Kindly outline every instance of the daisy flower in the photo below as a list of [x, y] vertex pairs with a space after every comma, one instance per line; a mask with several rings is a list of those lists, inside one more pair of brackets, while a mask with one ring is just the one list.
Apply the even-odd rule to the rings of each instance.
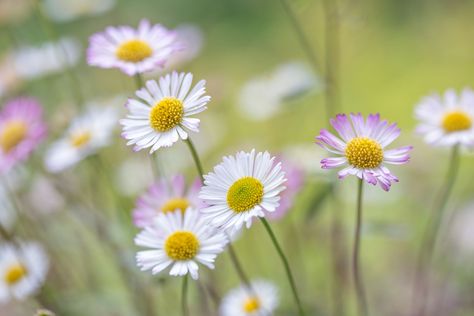
[[91, 36], [87, 53], [87, 60], [89, 65], [104, 68], [118, 68], [125, 73], [130, 76], [150, 71], [163, 66], [173, 53], [181, 49], [181, 46], [177, 40], [175, 32], [169, 30], [159, 24], [151, 25], [148, 20], [142, 20], [137, 29], [127, 26], [109, 27], [102, 33], [98, 33]]
[[26, 159], [31, 153], [46, 136], [46, 125], [43, 119], [43, 111], [41, 105], [33, 98], [21, 97], [9, 101], [4, 107], [0, 113], [0, 173], [6, 172], [18, 162]]
[[323, 148], [337, 156], [321, 160], [321, 167], [324, 169], [330, 169], [340, 167], [345, 167], [338, 172], [339, 178], [343, 179], [349, 175], [353, 175], [373, 185], [379, 184], [386, 192], [390, 189], [392, 182], [398, 182], [398, 178], [392, 174], [385, 164], [401, 165], [409, 161], [409, 152], [413, 146], [407, 146], [389, 150], [384, 149], [389, 145], [399, 136], [400, 131], [396, 123], [390, 124], [385, 120], [380, 120], [380, 114], [370, 114], [365, 122], [361, 113], [350, 115], [350, 119], [344, 114], [337, 115], [336, 118], [331, 120], [331, 124], [338, 133], [340, 137], [335, 136], [326, 129], [322, 129], [319, 136], [316, 137], [316, 143]]
[[204, 185], [199, 195], [208, 206], [202, 209], [203, 216], [213, 225], [224, 229], [239, 230], [245, 222], [248, 229], [254, 217], [265, 217], [265, 212], [274, 212], [279, 205], [280, 193], [286, 188], [282, 185], [286, 180], [280, 163], [274, 164], [275, 157], [271, 157], [268, 152], [255, 154], [255, 149], [249, 153], [239, 152], [234, 156], [223, 157], [223, 162], [215, 167], [214, 171], [204, 176]]
[[232, 290], [224, 297], [219, 309], [219, 316], [272, 316], [278, 305], [278, 294], [276, 286], [269, 282], [261, 280], [257, 280], [250, 283], [253, 291], [253, 296], [249, 295], [248, 287], [244, 286], [241, 286]]
[[170, 183], [164, 179], [151, 185], [147, 192], [138, 198], [135, 209], [133, 211], [133, 218], [135, 226], [142, 228], [153, 223], [153, 219], [160, 213], [174, 212], [175, 210], [179, 210], [184, 213], [187, 208], [190, 207], [197, 209], [203, 206], [202, 201], [198, 198], [198, 194], [201, 187], [201, 181], [197, 178], [192, 185], [186, 190], [185, 179], [183, 175], [177, 175], [172, 178]]
[[111, 107], [101, 107], [91, 105], [85, 113], [73, 121], [63, 137], [59, 140], [52, 144], [46, 153], [44, 162], [47, 170], [54, 173], [59, 172], [71, 167], [88, 156], [95, 153], [101, 148], [107, 146], [110, 142], [118, 117], [117, 111]]
[[228, 241], [226, 235], [222, 232], [208, 225], [208, 222], [203, 219], [198, 211], [192, 208], [188, 208], [183, 215], [180, 211], [161, 213], [154, 220], [153, 224], [147, 227], [136, 237], [135, 242], [138, 246], [152, 248], [152, 250], [139, 251], [136, 256], [138, 265], [142, 271], [151, 269], [153, 274], [157, 274], [171, 265], [169, 274], [173, 276], [183, 276], [189, 273], [193, 279], [198, 279], [198, 262], [213, 270], [216, 256], [223, 251]]
[[137, 91], [136, 95], [139, 99], [129, 99], [126, 106], [130, 112], [126, 119], [122, 119], [120, 123], [123, 127], [123, 131], [122, 136], [128, 140], [127, 145], [135, 145], [134, 150], [138, 151], [142, 149], [151, 147], [150, 153], [152, 153], [161, 147], [169, 147], [180, 138], [184, 140], [188, 138], [188, 134], [185, 130], [185, 128], [195, 132], [199, 132], [199, 119], [190, 117], [207, 109], [206, 105], [210, 100], [210, 96], [205, 95], [205, 81], [201, 80], [191, 89], [193, 75], [190, 73], [180, 73], [174, 72], [160, 78], [159, 83], [153, 80], [147, 82], [146, 87]]
[[44, 282], [48, 271], [49, 264], [49, 260], [42, 247], [38, 244], [34, 242], [20, 244], [20, 249], [10, 244], [4, 244], [0, 246], [0, 302], [5, 303], [13, 299], [20, 300], [25, 300], [30, 296], [35, 294]]
[[417, 106], [415, 111], [416, 117], [420, 122], [417, 128], [417, 132], [423, 135], [426, 142], [433, 145], [444, 146], [452, 146], [458, 144], [472, 147], [474, 143], [474, 93], [471, 89], [464, 89], [458, 97], [453, 89], [445, 92], [444, 96], [432, 95], [424, 98]]

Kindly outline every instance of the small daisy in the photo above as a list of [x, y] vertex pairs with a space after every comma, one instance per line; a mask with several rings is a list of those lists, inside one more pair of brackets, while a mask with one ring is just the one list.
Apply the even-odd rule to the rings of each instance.
[[0, 113], [0, 173], [6, 172], [18, 162], [25, 160], [38, 145], [46, 137], [46, 125], [43, 119], [43, 111], [41, 106], [36, 100], [31, 98], [21, 97], [9, 101], [4, 107]]
[[147, 227], [136, 237], [135, 242], [138, 246], [152, 248], [152, 250], [139, 251], [136, 256], [138, 265], [142, 271], [151, 269], [153, 274], [157, 274], [171, 265], [170, 275], [175, 276], [183, 276], [189, 273], [193, 279], [198, 279], [198, 262], [214, 270], [214, 262], [217, 255], [223, 251], [228, 241], [226, 235], [222, 232], [214, 228], [210, 227], [197, 210], [188, 208], [183, 215], [179, 210], [172, 212], [162, 213], [156, 216], [153, 224]]
[[13, 299], [20, 300], [25, 300], [30, 296], [35, 294], [44, 282], [48, 271], [49, 264], [49, 260], [42, 247], [38, 244], [34, 242], [20, 244], [20, 249], [10, 244], [4, 244], [0, 246], [0, 302], [5, 303]]
[[238, 288], [231, 290], [224, 298], [220, 306], [219, 311], [219, 316], [272, 316], [278, 305], [278, 292], [276, 286], [269, 282], [261, 280], [251, 282], [251, 287], [254, 293], [254, 296], [249, 295], [249, 292], [246, 286], [241, 286]]
[[125, 73], [130, 76], [154, 70], [159, 67], [163, 66], [173, 53], [181, 49], [181, 45], [177, 40], [175, 32], [169, 30], [159, 24], [151, 25], [148, 20], [142, 20], [139, 24], [138, 29], [134, 29], [129, 26], [109, 27], [102, 33], [98, 33], [91, 36], [87, 53], [88, 64], [92, 66], [97, 66], [103, 68], [118, 68]]
[[153, 80], [148, 81], [145, 88], [139, 90], [135, 93], [140, 100], [133, 99], [129, 99], [126, 106], [130, 112], [126, 119], [122, 119], [120, 122], [123, 127], [123, 131], [122, 136], [128, 140], [127, 145], [135, 145], [134, 150], [138, 151], [142, 149], [151, 147], [150, 153], [152, 153], [161, 147], [169, 147], [180, 138], [184, 140], [188, 138], [188, 133], [184, 130], [186, 128], [194, 132], [199, 132], [199, 119], [190, 117], [207, 109], [206, 105], [210, 100], [210, 96], [205, 95], [205, 81], [201, 80], [191, 89], [193, 75], [190, 73], [180, 73], [174, 72], [160, 78], [159, 83]]
[[345, 168], [338, 172], [340, 180], [349, 175], [354, 175], [373, 185], [379, 184], [385, 191], [389, 190], [392, 182], [398, 182], [398, 178], [391, 173], [384, 163], [397, 165], [406, 164], [409, 160], [409, 152], [413, 146], [407, 146], [389, 150], [385, 150], [385, 147], [391, 144], [399, 135], [400, 131], [396, 123], [390, 124], [385, 120], [382, 121], [379, 114], [370, 114], [365, 123], [363, 116], [360, 114], [350, 114], [350, 119], [344, 114], [337, 115], [336, 118], [331, 120], [331, 124], [338, 133], [341, 138], [334, 135], [325, 129], [321, 130], [320, 135], [316, 137], [316, 143], [323, 148], [337, 156], [321, 160], [321, 167], [324, 169], [330, 169], [340, 167]]
[[47, 170], [54, 173], [59, 172], [71, 167], [86, 157], [97, 152], [101, 148], [106, 146], [111, 142], [111, 138], [114, 129], [117, 123], [118, 115], [117, 111], [111, 107], [100, 107], [91, 105], [85, 114], [74, 120], [67, 131], [65, 136], [51, 145], [45, 156], [45, 166]]
[[417, 118], [420, 122], [417, 128], [417, 132], [424, 135], [424, 138], [427, 143], [440, 146], [452, 146], [458, 144], [473, 147], [474, 143], [474, 93], [471, 89], [464, 89], [458, 97], [453, 89], [445, 92], [444, 97], [435, 94], [424, 98], [417, 106], [415, 112]]
[[197, 209], [201, 208], [203, 205], [202, 201], [197, 197], [201, 187], [201, 181], [197, 178], [192, 185], [186, 190], [185, 179], [183, 175], [177, 175], [172, 178], [170, 183], [164, 179], [150, 186], [149, 190], [137, 200], [133, 215], [134, 224], [138, 227], [143, 228], [153, 223], [153, 219], [160, 213], [172, 212], [178, 209], [183, 212], [189, 207]]
[[265, 211], [274, 212], [279, 205], [280, 193], [286, 188], [282, 185], [286, 180], [280, 163], [274, 164], [275, 159], [267, 152], [255, 154], [255, 149], [249, 153], [239, 152], [234, 156], [223, 157], [223, 162], [215, 167], [214, 171], [204, 176], [205, 180], [199, 196], [209, 206], [200, 210], [213, 225], [224, 229], [239, 230], [245, 222], [248, 229], [251, 225], [253, 217], [265, 217]]

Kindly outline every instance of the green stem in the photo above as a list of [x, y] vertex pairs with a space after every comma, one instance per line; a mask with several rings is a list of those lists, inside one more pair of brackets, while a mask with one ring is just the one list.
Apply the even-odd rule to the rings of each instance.
[[204, 174], [202, 165], [195, 147], [189, 136], [188, 137], [185, 141], [186, 145], [187, 144], [192, 156], [198, 172], [202, 183], [204, 183]]
[[137, 90], [142, 89], [140, 88], [144, 87], [144, 82], [143, 78], [140, 73], [138, 73], [134, 76]]
[[277, 239], [268, 222], [264, 217], [259, 217], [269, 235], [272, 242], [277, 251], [284, 266], [288, 280], [290, 284], [293, 296], [298, 309], [299, 316], [304, 316], [305, 314], [297, 291], [296, 284], [292, 275], [289, 263], [282, 249], [277, 240]]
[[187, 316], [189, 315], [188, 311], [187, 302], [188, 282], [188, 275], [184, 275], [186, 276], [183, 276], [182, 290], [181, 295], [181, 302], [182, 316]]

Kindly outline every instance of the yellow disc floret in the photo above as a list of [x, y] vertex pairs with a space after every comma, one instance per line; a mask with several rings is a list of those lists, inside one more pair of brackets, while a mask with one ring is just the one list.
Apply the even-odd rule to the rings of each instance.
[[169, 130], [181, 123], [183, 117], [184, 111], [183, 105], [181, 101], [175, 98], [171, 97], [165, 97], [158, 102], [150, 111], [150, 124], [152, 128], [159, 132], [164, 132]]
[[345, 151], [345, 155], [350, 165], [360, 169], [369, 169], [376, 168], [382, 163], [383, 159], [383, 150], [380, 144], [376, 141], [370, 138], [366, 137], [356, 137], [351, 140], [347, 143]]
[[254, 298], [248, 298], [244, 303], [244, 304], [243, 308], [246, 313], [251, 313], [255, 312], [259, 310], [261, 305], [260, 302], [261, 301], [257, 298], [253, 297]]
[[6, 123], [4, 128], [0, 132], [0, 147], [3, 151], [7, 153], [17, 146], [24, 139], [27, 134], [28, 128], [27, 130], [27, 126], [24, 122], [17, 120], [11, 121]]
[[91, 139], [92, 136], [90, 132], [86, 131], [84, 132], [79, 132], [74, 134], [70, 136], [70, 141], [72, 146], [78, 148], [80, 148], [87, 144]]
[[261, 202], [264, 194], [264, 188], [262, 184], [258, 179], [251, 177], [243, 177], [232, 184], [227, 193], [227, 202], [230, 208], [236, 212], [242, 212], [250, 210]]
[[184, 214], [186, 210], [190, 205], [189, 201], [185, 198], [174, 198], [169, 200], [162, 206], [161, 211], [164, 213], [172, 212], [178, 209], [179, 210]]
[[126, 42], [125, 42], [118, 47], [116, 51], [116, 56], [121, 60], [128, 62], [139, 62], [144, 60], [152, 55], [153, 51], [149, 44], [141, 40], [131, 40]]
[[18, 282], [24, 277], [27, 275], [27, 269], [21, 264], [17, 263], [7, 268], [6, 273], [5, 271], [4, 279], [7, 284], [12, 285]]
[[455, 111], [447, 113], [443, 118], [442, 123], [442, 125], [443, 129], [448, 133], [466, 130], [471, 128], [472, 124], [472, 120], [470, 116], [466, 113], [462, 111]]
[[176, 231], [167, 238], [165, 242], [165, 249], [167, 256], [173, 260], [189, 260], [194, 258], [198, 252], [200, 245], [199, 241], [193, 232], [186, 231]]

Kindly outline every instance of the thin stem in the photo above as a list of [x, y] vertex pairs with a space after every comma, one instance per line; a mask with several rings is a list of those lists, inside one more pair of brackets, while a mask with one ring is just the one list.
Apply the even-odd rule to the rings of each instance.
[[182, 289], [181, 296], [181, 300], [182, 316], [187, 316], [189, 315], [188, 310], [187, 301], [188, 283], [188, 275], [185, 275], [183, 278]]
[[202, 165], [197, 152], [193, 143], [189, 137], [189, 135], [185, 142], [187, 144], [192, 156], [198, 172], [202, 183], [204, 183], [204, 178], [203, 174], [204, 174], [203, 170]]
[[284, 266], [287, 277], [291, 287], [295, 302], [297, 306], [299, 315], [304, 316], [305, 314], [297, 291], [296, 284], [292, 275], [289, 263], [282, 249], [277, 240], [277, 239], [268, 222], [264, 217], [260, 217], [260, 221], [261, 220], [266, 230], [269, 235], [272, 242], [277, 251]]
[[134, 76], [137, 90], [141, 89], [144, 85], [144, 81], [140, 73], [138, 73]]
[[356, 226], [355, 231], [353, 253], [352, 264], [354, 283], [357, 297], [359, 312], [359, 316], [368, 316], [368, 311], [367, 302], [363, 280], [360, 274], [359, 264], [360, 244], [360, 240], [362, 220], [362, 208], [363, 186], [363, 180], [359, 178], [358, 186], [357, 205]]

